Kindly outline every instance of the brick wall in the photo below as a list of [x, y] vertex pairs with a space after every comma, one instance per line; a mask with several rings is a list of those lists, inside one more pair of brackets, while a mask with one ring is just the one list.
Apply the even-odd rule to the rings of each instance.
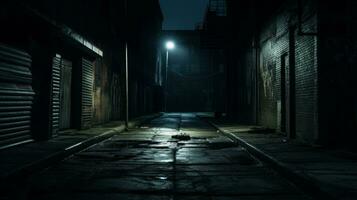
[[[312, 142], [316, 139], [317, 133], [317, 37], [312, 35], [303, 35], [299, 34], [298, 27], [299, 26], [296, 14], [297, 5], [290, 1], [289, 4], [285, 4], [271, 19], [263, 24], [263, 28], [260, 35], [260, 44], [261, 48], [259, 69], [260, 107], [260, 114], [259, 121], [261, 125], [279, 130], [284, 126], [284, 116], [290, 116], [292, 120], [289, 126], [295, 131], [296, 137], [304, 141]], [[303, 32], [316, 32], [317, 18], [314, 4], [310, 1], [305, 1], [302, 8], [302, 28]], [[285, 113], [283, 109], [288, 110], [290, 105], [291, 110]], [[286, 80], [282, 80], [283, 72]], [[285, 66], [284, 70], [281, 66]]]
[[[250, 70], [257, 67], [258, 73], [257, 77], [258, 91], [257, 99], [258, 103], [258, 124], [278, 130], [284, 131], [284, 111], [284, 100], [288, 90], [287, 77], [293, 83], [290, 97], [292, 105], [292, 121], [296, 125], [292, 127], [298, 139], [311, 143], [317, 143], [332, 146], [355, 146], [357, 139], [357, 93], [355, 87], [357, 83], [357, 42], [356, 38], [357, 28], [357, 3], [353, 0], [330, 1], [316, 0], [289, 0], [285, 1], [271, 1], [264, 3], [257, 1], [253, 1], [253, 6], [241, 2], [242, 5], [235, 5], [233, 1], [229, 1], [229, 11], [232, 22], [233, 44], [238, 48], [228, 47], [228, 70], [231, 71], [229, 81], [237, 86], [229, 89], [229, 104], [232, 108], [232, 114], [238, 115], [242, 118], [249, 115], [241, 109], [246, 105], [252, 112], [254, 107], [245, 103], [245, 99], [249, 96], [249, 81], [254, 82], [254, 77], [248, 78]], [[255, 46], [259, 48], [258, 66], [254, 66], [250, 53], [255, 50]], [[243, 41], [254, 41], [254, 36], [258, 42], [254, 46]], [[253, 22], [256, 26], [255, 32], [251, 32]]]
[[[305, 35], [306, 36], [296, 35], [296, 50], [295, 54], [296, 60], [296, 128], [297, 136], [302, 139], [311, 143], [315, 142], [319, 138], [318, 127], [318, 101], [317, 97], [318, 87], [318, 75], [317, 40], [317, 36]], [[317, 18], [316, 14], [312, 14], [312, 16], [306, 19], [302, 26], [303, 32], [316, 33], [317, 27]]]

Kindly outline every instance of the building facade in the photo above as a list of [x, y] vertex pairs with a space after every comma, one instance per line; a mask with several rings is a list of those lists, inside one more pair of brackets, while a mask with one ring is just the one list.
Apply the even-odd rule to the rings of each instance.
[[[159, 4], [157, 0], [145, 1], [145, 7], [150, 7], [150, 13], [132, 5], [136, 2], [118, 1], [53, 1], [1, 1], [1, 7], [0, 18], [3, 28], [0, 34], [1, 52], [1, 85], [0, 146], [4, 146], [33, 139], [43, 140], [73, 129], [87, 129], [94, 125], [125, 118], [125, 78], [126, 46], [130, 50], [129, 55], [130, 86], [135, 88], [136, 82], [131, 80], [140, 80], [142, 89], [129, 98], [133, 105], [128, 111], [132, 117], [159, 111], [160, 106], [154, 100], [156, 93], [161, 93], [160, 85], [155, 82], [155, 71], [157, 67], [159, 40], [163, 18]], [[147, 35], [150, 35], [151, 43], [146, 43]], [[133, 60], [143, 60], [142, 64], [136, 64]], [[139, 27], [143, 26], [143, 21], [147, 22], [145, 29]], [[143, 96], [138, 100], [134, 100], [134, 96]], [[150, 48], [150, 54], [143, 51]]]
[[[220, 49], [213, 49], [202, 46], [202, 30], [185, 30], [181, 31], [164, 31], [164, 41], [175, 40], [176, 48], [168, 51], [167, 82], [166, 96], [167, 100], [167, 111], [172, 112], [225, 112], [225, 63], [224, 52]], [[162, 63], [166, 63], [167, 56], [165, 50], [162, 55]], [[163, 72], [165, 75], [166, 69]]]
[[320, 144], [330, 146], [340, 146], [349, 143], [352, 147], [356, 142], [356, 135], [351, 133], [356, 131], [356, 93], [349, 89], [356, 81], [353, 69], [356, 45], [353, 38], [355, 19], [346, 16], [356, 16], [352, 13], [356, 8], [355, 3], [349, 0], [329, 3], [316, 0], [281, 1], [277, 0], [264, 3], [259, 1], [241, 2], [227, 0], [230, 29], [229, 34], [226, 35], [232, 43], [227, 45], [227, 54], [229, 58], [228, 71], [232, 72], [228, 83], [231, 87], [228, 92], [230, 101], [229, 105], [233, 108], [230, 115], [244, 121], [244, 117], [248, 116], [248, 122], [277, 130], [292, 139], [298, 139], [310, 144]]

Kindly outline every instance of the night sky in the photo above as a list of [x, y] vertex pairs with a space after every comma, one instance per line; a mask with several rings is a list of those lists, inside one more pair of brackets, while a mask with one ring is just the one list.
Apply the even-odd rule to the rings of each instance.
[[163, 11], [164, 15], [164, 21], [163, 30], [187, 30], [194, 29], [197, 23], [202, 22], [207, 5], [209, 0], [160, 0], [161, 7]]

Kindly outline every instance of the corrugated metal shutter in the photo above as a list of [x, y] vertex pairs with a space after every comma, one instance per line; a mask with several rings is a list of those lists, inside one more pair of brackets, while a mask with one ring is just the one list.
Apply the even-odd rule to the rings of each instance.
[[72, 62], [68, 61], [69, 60], [62, 59], [61, 66], [61, 81], [60, 86], [61, 84], [60, 93], [60, 115], [59, 126], [60, 130], [63, 130], [71, 128], [71, 102], [72, 94], [71, 96], [72, 88]]
[[31, 115], [34, 93], [32, 89], [32, 74], [30, 69], [32, 60], [29, 54], [0, 44], [0, 148], [16, 143], [22, 142], [31, 139]]
[[83, 58], [82, 61], [82, 79], [81, 86], [82, 84], [81, 91], [81, 97], [82, 103], [81, 110], [82, 108], [81, 117], [81, 128], [83, 129], [90, 128], [92, 124], [92, 120], [93, 102], [93, 94], [94, 74], [94, 69], [93, 62], [90, 61]]
[[61, 70], [60, 72], [61, 66], [61, 56], [57, 55], [57, 56], [53, 58], [52, 72], [51, 87], [51, 93], [50, 120], [50, 131], [52, 131], [52, 136], [54, 136], [58, 134], [59, 128], [60, 105], [60, 94]]

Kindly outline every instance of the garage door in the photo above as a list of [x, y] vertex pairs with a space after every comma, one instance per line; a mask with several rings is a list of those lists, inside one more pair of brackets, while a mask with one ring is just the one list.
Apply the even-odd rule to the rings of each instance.
[[81, 111], [81, 128], [84, 129], [90, 128], [92, 124], [93, 101], [93, 94], [94, 74], [94, 69], [93, 62], [83, 58], [82, 61], [82, 74], [82, 79], [81, 86], [82, 84], [81, 91], [81, 104], [82, 102]]
[[0, 44], [0, 148], [4, 148], [16, 144], [28, 141], [31, 139], [31, 115], [34, 93], [32, 89], [32, 75], [30, 70], [31, 64], [31, 57], [25, 52]]

